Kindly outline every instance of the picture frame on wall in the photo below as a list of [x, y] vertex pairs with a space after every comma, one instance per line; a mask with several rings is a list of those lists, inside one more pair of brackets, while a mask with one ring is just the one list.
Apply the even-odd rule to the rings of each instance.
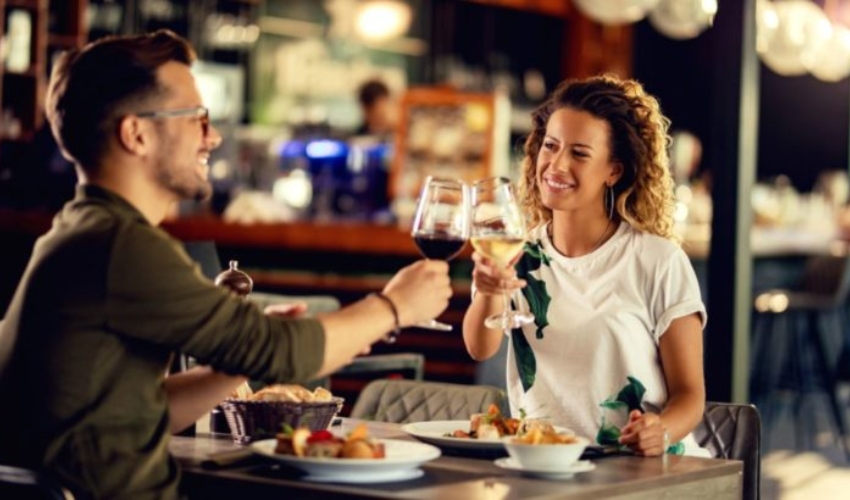
[[392, 199], [404, 198], [416, 199], [424, 179], [428, 176], [456, 178], [469, 182], [496, 175], [507, 174], [509, 127], [504, 118], [509, 112], [509, 100], [493, 93], [479, 93], [461, 92], [450, 88], [430, 87], [426, 88], [412, 88], [406, 91], [400, 102], [400, 119], [395, 142], [396, 149], [389, 177], [389, 194]]

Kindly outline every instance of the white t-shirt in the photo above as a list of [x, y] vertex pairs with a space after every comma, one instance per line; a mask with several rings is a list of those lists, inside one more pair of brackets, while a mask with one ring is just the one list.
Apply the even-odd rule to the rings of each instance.
[[[545, 418], [602, 444], [615, 443], [630, 410], [637, 407], [657, 413], [665, 406], [668, 396], [658, 348], [659, 340], [674, 319], [694, 313], [700, 313], [704, 326], [706, 315], [695, 274], [686, 254], [674, 243], [658, 236], [638, 232], [626, 223], [621, 223], [614, 235], [599, 248], [587, 255], [571, 258], [562, 255], [553, 246], [544, 225], [533, 230], [517, 268], [518, 276], [528, 281], [518, 308], [535, 314], [535, 322], [511, 333], [507, 365], [507, 385], [512, 415], [516, 416], [522, 408], [529, 417]], [[691, 435], [671, 452], [708, 456], [708, 452], [698, 446]]]

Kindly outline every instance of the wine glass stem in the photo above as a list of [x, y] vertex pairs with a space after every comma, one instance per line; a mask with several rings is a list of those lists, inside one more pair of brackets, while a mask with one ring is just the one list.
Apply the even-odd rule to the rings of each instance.
[[504, 310], [504, 316], [507, 317], [509, 316], [511, 310], [510, 305], [510, 296], [508, 291], [507, 290], [503, 290], [502, 296], [503, 300]]

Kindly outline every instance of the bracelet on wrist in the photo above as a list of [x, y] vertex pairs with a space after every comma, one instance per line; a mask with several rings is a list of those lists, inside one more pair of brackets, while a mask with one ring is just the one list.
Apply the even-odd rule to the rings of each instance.
[[382, 339], [387, 343], [395, 343], [400, 333], [400, 325], [398, 311], [393, 301], [386, 295], [380, 292], [374, 292], [369, 294], [376, 297], [387, 304], [391, 310], [394, 321], [394, 328]]

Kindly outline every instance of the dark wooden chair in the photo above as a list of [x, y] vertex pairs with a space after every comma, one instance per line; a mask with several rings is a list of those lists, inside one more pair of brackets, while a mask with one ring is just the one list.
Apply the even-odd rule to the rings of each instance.
[[757, 408], [753, 405], [711, 402], [707, 402], [702, 422], [694, 431], [694, 436], [699, 444], [710, 451], [715, 458], [739, 460], [743, 461], [743, 500], [756, 500], [760, 499], [761, 419]]

